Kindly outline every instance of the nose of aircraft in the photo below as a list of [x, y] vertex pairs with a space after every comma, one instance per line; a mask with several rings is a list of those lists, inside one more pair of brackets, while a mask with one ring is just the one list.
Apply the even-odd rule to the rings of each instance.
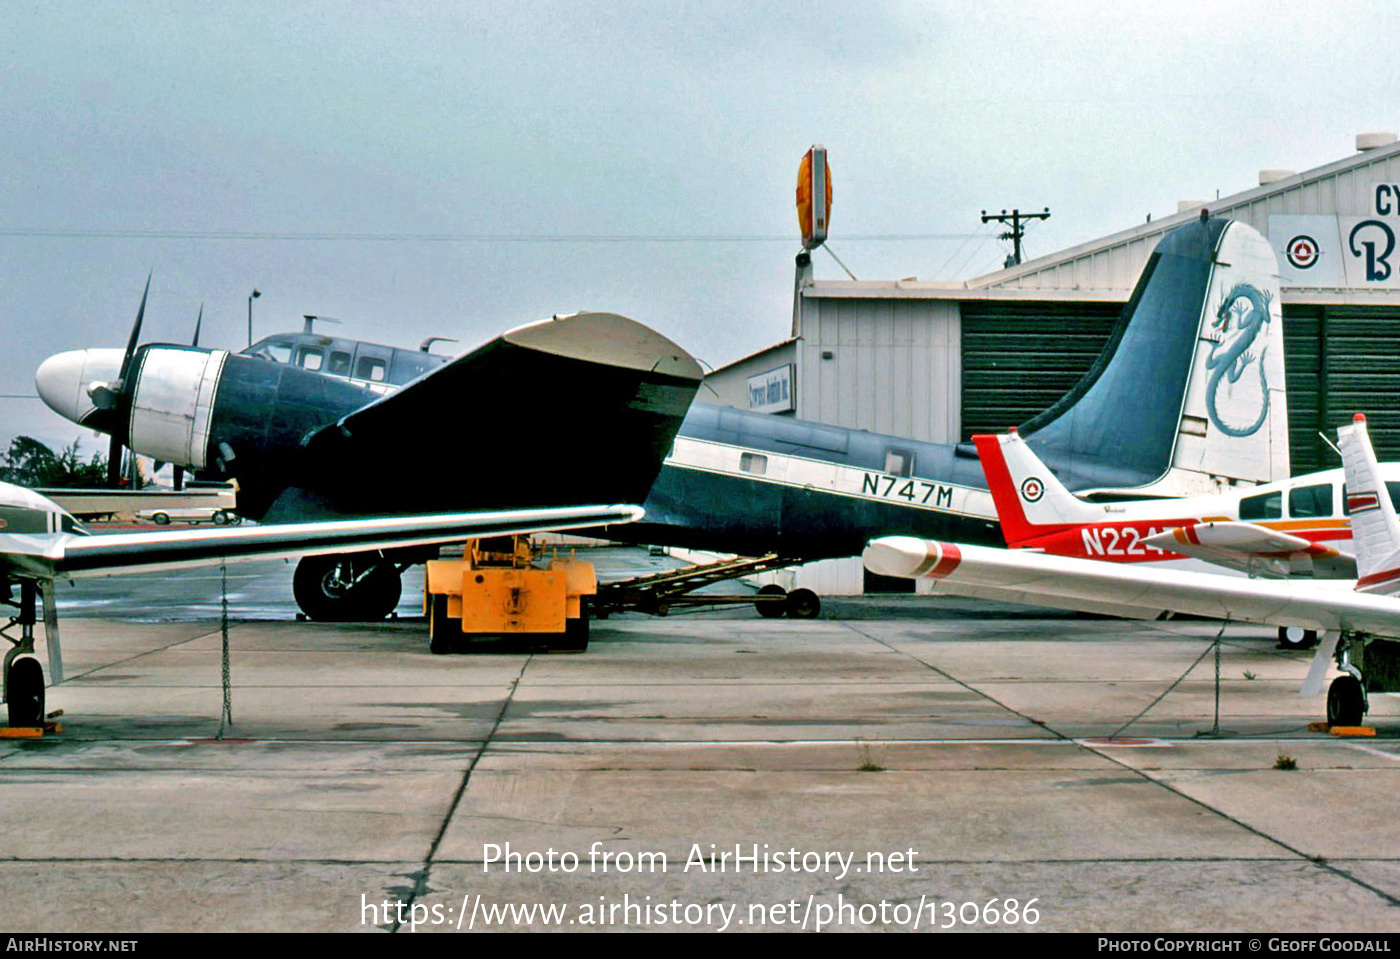
[[37, 391], [44, 402], [55, 412], [73, 422], [83, 424], [96, 408], [87, 390], [94, 383], [109, 384], [118, 377], [124, 355], [122, 349], [88, 349], [60, 353], [46, 359], [37, 370], [35, 380]]

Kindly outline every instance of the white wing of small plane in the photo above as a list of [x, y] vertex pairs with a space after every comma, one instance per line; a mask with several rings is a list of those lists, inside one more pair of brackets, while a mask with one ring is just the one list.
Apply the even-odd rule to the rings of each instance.
[[1347, 581], [1300, 582], [1235, 578], [1206, 573], [1142, 568], [1038, 553], [934, 542], [908, 537], [890, 537], [874, 540], [863, 553], [866, 567], [879, 574], [912, 578], [927, 577], [939, 581], [939, 591], [1098, 612], [1117, 607], [1135, 610], [1140, 617], [1171, 611], [1237, 621], [1325, 630], [1350, 630], [1400, 638], [1400, 600], [1356, 592]]
[[1332, 579], [1355, 579], [1357, 575], [1356, 557], [1350, 553], [1277, 530], [1246, 522], [1214, 521], [1184, 526], [1145, 538], [1146, 545], [1202, 560], [1252, 575], [1274, 577], [1286, 577], [1294, 574], [1296, 566], [1301, 566], [1300, 574], [1306, 572]]
[[[1166, 611], [1278, 626], [1300, 626], [1330, 633], [1319, 649], [1303, 693], [1316, 692], [1339, 637], [1357, 650], [1356, 636], [1400, 639], [1400, 525], [1381, 478], [1362, 415], [1339, 431], [1360, 578], [1354, 582], [1242, 579], [1204, 573], [1108, 563], [1025, 550], [1005, 550], [930, 541], [911, 537], [887, 537], [870, 542], [864, 553], [865, 567], [880, 575], [937, 580], [941, 591], [962, 595], [1142, 617]], [[1333, 682], [1328, 699], [1329, 722], [1345, 716], [1339, 725], [1353, 725], [1364, 712], [1364, 695], [1360, 671], [1343, 655], [1340, 660], [1346, 675]]]

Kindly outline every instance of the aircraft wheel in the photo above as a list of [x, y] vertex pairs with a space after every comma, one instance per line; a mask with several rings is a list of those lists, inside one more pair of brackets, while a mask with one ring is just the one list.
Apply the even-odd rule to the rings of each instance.
[[[784, 614], [785, 603], [770, 600], [755, 603], [758, 614], [765, 618], [778, 618]], [[769, 596], [786, 597], [786, 591], [780, 586], [771, 584], [761, 587], [758, 591], [759, 596]]]
[[[386, 618], [397, 606], [402, 588], [398, 571], [393, 564], [373, 559], [343, 555], [305, 557], [299, 562], [293, 579], [293, 593], [300, 608], [311, 620], [333, 622], [372, 621]], [[363, 576], [365, 563], [373, 563], [373, 568]]]
[[13, 727], [34, 727], [43, 725], [45, 711], [45, 695], [43, 671], [39, 661], [31, 656], [13, 660], [9, 668], [6, 686], [9, 725]]
[[1354, 676], [1346, 675], [1337, 678], [1330, 684], [1327, 701], [1327, 720], [1330, 726], [1355, 726], [1361, 724], [1365, 709], [1365, 698], [1361, 683]]
[[212, 515], [212, 522], [217, 526], [223, 526], [229, 524], [229, 519], [227, 514], [219, 510]]
[[813, 619], [819, 615], [821, 606], [819, 597], [811, 589], [799, 588], [788, 593], [785, 604], [785, 610], [788, 617], [796, 619]]
[[169, 525], [171, 520], [168, 514], [157, 512], [152, 517], [152, 521], [157, 525]]
[[567, 619], [564, 633], [561, 639], [551, 644], [551, 650], [561, 652], [585, 652], [588, 646], [590, 627], [589, 623], [590, 609], [589, 597], [585, 596], [580, 598], [580, 617], [576, 619]]
[[1278, 627], [1278, 648], [1290, 650], [1303, 650], [1311, 648], [1317, 644], [1317, 631], [1298, 627]]

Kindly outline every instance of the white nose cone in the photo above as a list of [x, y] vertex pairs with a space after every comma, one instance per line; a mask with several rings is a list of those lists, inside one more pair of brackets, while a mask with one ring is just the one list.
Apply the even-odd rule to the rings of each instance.
[[50, 357], [43, 362], [36, 373], [35, 382], [38, 393], [49, 408], [70, 421], [81, 424], [96, 408], [88, 393], [89, 386], [94, 383], [111, 384], [119, 375], [124, 354], [122, 349], [90, 349], [64, 352]]
[[922, 539], [904, 536], [891, 536], [871, 541], [864, 550], [862, 558], [866, 568], [879, 575], [909, 578], [918, 575], [918, 570], [929, 559], [929, 545]]

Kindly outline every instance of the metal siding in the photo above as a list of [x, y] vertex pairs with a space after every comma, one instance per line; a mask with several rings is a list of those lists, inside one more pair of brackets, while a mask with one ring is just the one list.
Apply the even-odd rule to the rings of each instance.
[[1077, 383], [1101, 352], [1122, 309], [1122, 304], [988, 301], [964, 301], [961, 308], [962, 402], [961, 440], [969, 439], [973, 433], [1000, 432], [1024, 422], [1053, 404]]
[[[959, 376], [961, 360], [956, 327], [959, 321], [956, 303], [922, 300], [805, 297], [802, 302], [798, 400], [798, 417], [856, 429], [863, 429], [932, 442], [955, 441], [959, 412]], [[824, 349], [833, 352], [832, 360], [821, 360]]]

